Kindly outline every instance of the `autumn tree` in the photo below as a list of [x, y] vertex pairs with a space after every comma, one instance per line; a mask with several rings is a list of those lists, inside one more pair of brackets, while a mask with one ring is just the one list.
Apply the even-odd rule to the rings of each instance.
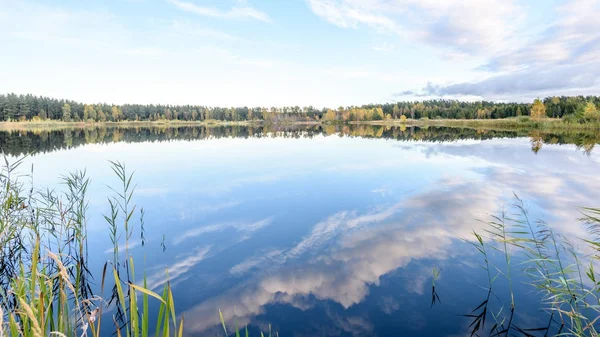
[[477, 119], [485, 119], [487, 117], [487, 113], [485, 109], [478, 109], [476, 115]]
[[540, 99], [535, 99], [533, 104], [531, 110], [530, 114], [531, 118], [538, 119], [546, 117], [546, 108], [545, 106]]
[[116, 122], [120, 120], [123, 114], [120, 108], [116, 106], [112, 106], [111, 110], [111, 114], [112, 120]]
[[326, 111], [328, 112], [323, 116], [323, 119], [328, 121], [332, 121], [336, 120], [336, 113], [335, 111], [330, 109], [330, 110]]
[[539, 132], [534, 132], [529, 136], [531, 136], [530, 140], [531, 144], [531, 150], [536, 154], [540, 151], [543, 146], [543, 140]]
[[98, 104], [95, 109], [95, 120], [103, 122], [107, 120], [106, 119], [104, 112], [102, 108], [102, 105]]
[[383, 120], [384, 118], [384, 116], [382, 108], [378, 107], [374, 109], [373, 110], [372, 119], [375, 120]]
[[392, 114], [394, 118], [397, 118], [400, 114], [401, 116], [401, 110], [398, 105], [399, 104], [395, 104], [392, 109]]
[[588, 102], [585, 106], [584, 110], [583, 111], [583, 116], [586, 121], [592, 122], [596, 122], [600, 121], [600, 113], [598, 109], [594, 103], [590, 102]]
[[[86, 121], [90, 119], [94, 120], [96, 115], [95, 108], [91, 105], [87, 105], [87, 103], [84, 107], [83, 116], [84, 121]], [[93, 115], [94, 117], [91, 116]]]

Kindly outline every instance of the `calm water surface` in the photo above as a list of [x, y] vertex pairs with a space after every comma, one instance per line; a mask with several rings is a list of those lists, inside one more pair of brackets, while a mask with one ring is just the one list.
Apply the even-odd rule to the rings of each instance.
[[[142, 248], [137, 229], [129, 246], [139, 272], [144, 262], [151, 287], [160, 287], [165, 280], [165, 269], [169, 270], [178, 312], [185, 312], [187, 335], [222, 335], [217, 309], [221, 309], [228, 324], [249, 325], [252, 334], [269, 325], [282, 336], [468, 336], [470, 319], [461, 315], [470, 313], [486, 296], [486, 277], [479, 254], [462, 239], [472, 239], [471, 232], [486, 227], [478, 219], [486, 220], [512, 205], [514, 192], [524, 199], [533, 217], [545, 219], [556, 231], [570, 237], [585, 237], [585, 228], [577, 224], [577, 206], [600, 206], [600, 158], [593, 150], [594, 140], [585, 142], [586, 136], [534, 135], [451, 129], [385, 129], [344, 130], [298, 129], [283, 133], [243, 128], [216, 130], [181, 128], [158, 131], [138, 130], [59, 131], [35, 133], [0, 133], [0, 146], [12, 156], [38, 149], [26, 162], [33, 165], [35, 184], [60, 187], [58, 177], [68, 171], [84, 168], [91, 179], [89, 237], [91, 268], [99, 273], [104, 262], [112, 258], [112, 248], [102, 213], [107, 213], [106, 197], [112, 195], [107, 185], [117, 183], [107, 160], [122, 160], [135, 175], [137, 186], [135, 202], [145, 209], [146, 244]], [[548, 320], [533, 290], [517, 277], [517, 325], [533, 328], [546, 325]], [[442, 302], [431, 307], [432, 268], [442, 270], [435, 286]], [[499, 286], [498, 293], [500, 298], [507, 291]]]

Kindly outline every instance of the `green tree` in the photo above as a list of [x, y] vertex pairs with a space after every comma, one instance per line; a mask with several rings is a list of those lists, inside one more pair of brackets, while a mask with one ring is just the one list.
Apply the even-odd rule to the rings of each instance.
[[47, 119], [47, 115], [45, 110], [42, 108], [41, 108], [38, 114], [38, 116], [41, 120], [45, 120]]
[[95, 115], [95, 108], [91, 105], [87, 105], [87, 103], [84, 107], [83, 116], [84, 121], [86, 121], [90, 119], [95, 119], [91, 117], [92, 114]]
[[71, 120], [71, 107], [69, 104], [65, 103], [62, 108], [62, 120], [66, 122], [72, 121]]
[[97, 113], [97, 120], [100, 122], [105, 122], [106, 120], [106, 116], [102, 110], [100, 109]]
[[561, 109], [560, 104], [561, 102], [559, 97], [555, 96], [553, 97], [552, 97], [550, 101], [552, 105], [552, 116], [556, 118], [559, 117], [561, 117]]
[[105, 116], [104, 114], [102, 105], [98, 104], [95, 109], [95, 118], [93, 118], [97, 121], [101, 121], [101, 114], [104, 118], [104, 122], [105, 120]]
[[93, 106], [89, 106], [92, 108], [89, 111], [89, 116], [88, 116], [90, 120], [95, 121], [96, 121], [97, 115], [96, 110]]

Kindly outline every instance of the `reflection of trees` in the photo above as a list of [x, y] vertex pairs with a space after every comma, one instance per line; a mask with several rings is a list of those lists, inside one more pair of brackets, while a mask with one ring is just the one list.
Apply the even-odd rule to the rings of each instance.
[[366, 125], [276, 125], [268, 124], [251, 126], [216, 126], [212, 127], [194, 126], [169, 127], [165, 126], [151, 127], [90, 127], [82, 129], [41, 130], [6, 132], [0, 132], [0, 147], [4, 153], [16, 156], [34, 152], [49, 152], [68, 147], [74, 147], [94, 143], [129, 142], [159, 142], [173, 140], [194, 140], [224, 138], [265, 138], [310, 138], [316, 136], [338, 135], [348, 137], [395, 139], [402, 141], [414, 141], [447, 142], [470, 139], [481, 140], [503, 137], [503, 138], [530, 137], [532, 141], [532, 150], [537, 153], [541, 148], [543, 143], [558, 144], [574, 144], [588, 154], [593, 150], [595, 144], [600, 143], [600, 133], [592, 131], [562, 132], [549, 132], [537, 131], [533, 134], [519, 129], [507, 131], [491, 130], [479, 130], [467, 128], [435, 127], [424, 128], [404, 125], [394, 126]]
[[535, 131], [530, 134], [531, 150], [536, 154], [540, 151], [543, 146], [543, 140], [539, 132]]
[[578, 148], [582, 150], [585, 154], [590, 155], [592, 151], [597, 143], [600, 143], [600, 136], [591, 134], [589, 135], [583, 135], [579, 138], [577, 143], [576, 144]]
[[588, 155], [590, 155], [592, 151], [595, 146], [595, 143], [587, 143], [589, 144], [584, 144], [580, 147], [582, 148], [584, 153]]
[[72, 146], [73, 142], [73, 138], [72, 131], [70, 130], [65, 130], [63, 134], [63, 142], [64, 144], [67, 148]]

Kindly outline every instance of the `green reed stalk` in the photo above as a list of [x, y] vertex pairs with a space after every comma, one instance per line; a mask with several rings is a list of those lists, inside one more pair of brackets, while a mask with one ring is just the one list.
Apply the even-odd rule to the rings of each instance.
[[[162, 297], [148, 289], [145, 274], [142, 286], [135, 284], [135, 272], [133, 259], [129, 257], [125, 264], [127, 268], [127, 281], [123, 281], [119, 275], [118, 240], [121, 234], [116, 224], [119, 216], [123, 213], [125, 240], [129, 239], [133, 231], [130, 221], [136, 205], [131, 205], [134, 188], [132, 184], [133, 174], [126, 175], [125, 166], [120, 164], [115, 166], [115, 172], [122, 182], [124, 198], [110, 198], [111, 215], [105, 217], [111, 229], [110, 237], [115, 247], [112, 268], [105, 264], [102, 273], [99, 297], [92, 294], [89, 282], [91, 275], [87, 265], [87, 200], [86, 193], [90, 183], [84, 171], [66, 175], [62, 179], [65, 190], [61, 192], [50, 190], [36, 190], [32, 185], [27, 196], [23, 196], [25, 189], [16, 172], [23, 159], [11, 165], [5, 157], [5, 165], [0, 171], [0, 277], [2, 288], [0, 294], [0, 337], [37, 337], [50, 336], [71, 337], [91, 335], [97, 337], [104, 335], [101, 330], [103, 311], [115, 298], [104, 299], [104, 286], [111, 272], [117, 290], [115, 294], [122, 319], [113, 316], [116, 334], [120, 336], [122, 330], [130, 337], [148, 337], [152, 333], [148, 327], [151, 321], [157, 321], [157, 335], [168, 336], [183, 336], [183, 316], [177, 319], [170, 283], [166, 281]], [[149, 317], [150, 297], [158, 299], [163, 317]], [[142, 304], [138, 302], [138, 294], [142, 294]]]

